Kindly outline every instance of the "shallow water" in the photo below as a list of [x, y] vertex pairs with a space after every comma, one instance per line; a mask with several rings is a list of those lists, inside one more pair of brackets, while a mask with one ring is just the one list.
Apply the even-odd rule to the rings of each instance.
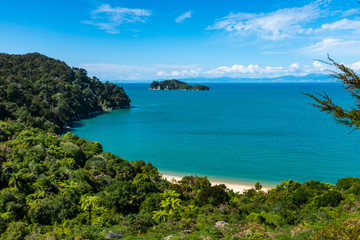
[[360, 166], [359, 155], [360, 151], [359, 131], [351, 133], [350, 129], [336, 124], [329, 114], [321, 113], [311, 105], [312, 100], [301, 93], [306, 92], [323, 92], [324, 90], [340, 104], [351, 107], [352, 101], [340, 84], [331, 83], [271, 83], [272, 84], [206, 84], [211, 87], [211, 91], [148, 91], [149, 84], [121, 84], [132, 100], [134, 108], [114, 111], [89, 119], [78, 121], [79, 125], [71, 130], [75, 134], [93, 141], [99, 141], [103, 146], [105, 151], [110, 151], [128, 160], [142, 160], [152, 163], [163, 172], [175, 175], [194, 174], [211, 177], [215, 179], [251, 183], [258, 181], [271, 186], [282, 180], [294, 179], [303, 182], [311, 179], [334, 183], [342, 177], [351, 176], [359, 177]]

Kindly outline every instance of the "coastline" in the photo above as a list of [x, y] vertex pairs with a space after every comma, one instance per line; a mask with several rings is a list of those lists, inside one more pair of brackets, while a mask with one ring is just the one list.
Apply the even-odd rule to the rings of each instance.
[[[249, 189], [254, 188], [255, 182], [253, 185], [242, 183], [227, 182], [226, 180], [224, 181], [215, 180], [210, 178], [208, 178], [212, 185], [226, 184], [227, 188], [231, 189], [235, 192], [238, 192], [243, 193], [244, 190], [248, 190]], [[166, 179], [171, 182], [174, 180], [177, 182], [181, 180], [184, 177], [179, 176], [164, 174], [162, 174], [162, 178], [165, 179]], [[263, 186], [261, 190], [265, 191], [266, 192], [275, 187], [267, 186]]]

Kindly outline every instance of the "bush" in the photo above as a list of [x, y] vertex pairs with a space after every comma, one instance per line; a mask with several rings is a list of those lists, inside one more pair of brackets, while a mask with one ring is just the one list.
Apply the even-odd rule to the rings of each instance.
[[338, 190], [334, 190], [332, 189], [326, 192], [321, 195], [314, 198], [314, 204], [315, 208], [325, 207], [329, 206], [334, 207], [338, 206], [338, 205], [343, 199], [343, 198], [341, 194]]
[[345, 191], [352, 187], [355, 183], [360, 183], [360, 179], [359, 178], [351, 177], [346, 177], [344, 178], [343, 178], [337, 181], [336, 186], [337, 189], [341, 191]]
[[4, 234], [1, 235], [1, 239], [4, 240], [21, 240], [29, 233], [28, 224], [24, 222], [10, 222]]
[[223, 184], [219, 185], [218, 185], [206, 188], [200, 191], [200, 192], [198, 196], [199, 204], [201, 206], [203, 206], [207, 204], [211, 204], [215, 206], [220, 206], [218, 205], [223, 204], [229, 201], [230, 198], [226, 192], [226, 186]]

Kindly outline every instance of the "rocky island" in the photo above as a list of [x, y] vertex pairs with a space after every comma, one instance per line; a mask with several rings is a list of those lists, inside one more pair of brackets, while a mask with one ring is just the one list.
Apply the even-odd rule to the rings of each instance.
[[177, 80], [174, 79], [170, 80], [166, 80], [158, 82], [159, 81], [153, 81], [151, 84], [149, 89], [152, 90], [209, 90], [211, 89], [207, 86], [201, 85], [196, 85], [192, 86], [184, 82]]

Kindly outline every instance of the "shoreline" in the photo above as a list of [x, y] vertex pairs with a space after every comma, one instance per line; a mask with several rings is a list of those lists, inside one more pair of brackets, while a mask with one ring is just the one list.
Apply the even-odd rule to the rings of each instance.
[[[249, 189], [254, 188], [255, 183], [252, 185], [244, 183], [237, 183], [211, 179], [212, 178], [208, 178], [212, 186], [213, 185], [225, 184], [227, 188], [231, 189], [235, 192], [238, 192], [243, 193], [244, 190], [248, 190]], [[181, 180], [184, 177], [174, 175], [162, 174], [162, 178], [165, 179], [166, 179], [171, 182], [174, 180], [177, 182]], [[266, 192], [275, 187], [267, 186], [263, 186], [261, 190], [265, 191]]]

